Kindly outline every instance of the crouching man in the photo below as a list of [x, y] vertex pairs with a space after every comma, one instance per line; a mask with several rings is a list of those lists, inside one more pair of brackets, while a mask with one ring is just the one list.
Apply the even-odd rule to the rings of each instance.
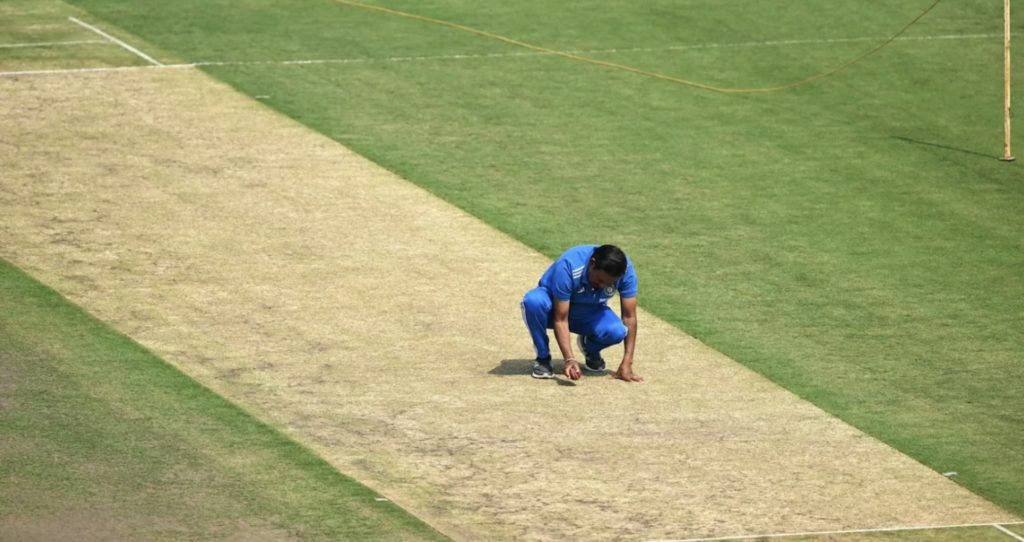
[[[637, 278], [632, 263], [618, 247], [611, 245], [581, 245], [568, 249], [550, 266], [540, 279], [537, 287], [525, 294], [522, 304], [523, 316], [537, 353], [532, 372], [533, 378], [554, 378], [547, 329], [553, 329], [556, 342], [565, 361], [564, 374], [573, 381], [581, 377], [581, 366], [572, 348], [570, 333], [578, 334], [577, 345], [584, 360], [582, 370], [593, 373], [603, 373], [607, 368], [600, 351], [610, 346], [624, 341], [624, 355], [613, 377], [632, 382], [641, 382], [643, 378], [633, 372], [633, 358], [637, 329]], [[617, 291], [620, 297], [621, 319], [606, 305]]]

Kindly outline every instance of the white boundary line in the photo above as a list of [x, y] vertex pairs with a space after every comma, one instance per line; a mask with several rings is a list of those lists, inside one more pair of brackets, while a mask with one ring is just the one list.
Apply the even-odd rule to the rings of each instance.
[[[442, 60], [460, 60], [494, 58], [506, 58], [540, 56], [548, 56], [556, 53], [522, 51], [518, 52], [389, 57], [375, 58], [371, 57], [359, 58], [248, 61], [203, 61], [179, 64], [162, 64], [134, 48], [93, 27], [73, 18], [69, 19], [92, 30], [135, 53], [154, 65], [147, 66], [33, 70], [0, 72], [0, 77], [13, 76], [106, 72], [156, 67], [173, 68], [188, 68], [212, 66], [287, 65], [349, 64], [384, 62], [408, 62]], [[884, 38], [862, 37], [810, 40], [784, 40], [755, 42], [694, 44], [659, 47], [576, 50], [558, 51], [573, 54], [613, 54], [618, 53], [671, 51], [701, 49], [761, 47], [793, 45], [807, 45], [854, 42], [876, 41]], [[1002, 34], [964, 34], [906, 37], [897, 38], [900, 41], [918, 41], [1002, 38]]]
[[[994, 527], [999, 530], [1021, 542], [1024, 542], [1024, 537], [1023, 537], [1008, 529], [999, 524], [994, 525]], [[1005, 525], [1013, 525], [1012, 523]]]
[[810, 536], [877, 533], [965, 528], [978, 527], [992, 527], [1000, 530], [1024, 542], [1024, 539], [1012, 532], [1002, 527], [1002, 525], [1024, 525], [1024, 522], [1003, 522], [1001, 523], [985, 523], [927, 526], [844, 530], [799, 532], [767, 534], [681, 539], [664, 539], [654, 540], [649, 542], [715, 542], [764, 539]]
[[150, 63], [156, 66], [163, 66], [163, 64], [137, 49], [101, 30], [74, 17], [68, 17], [69, 20], [81, 26], [94, 32], [131, 52]]
[[66, 46], [84, 44], [95, 44], [99, 43], [108, 44], [108, 40], [77, 40], [75, 41], [45, 42], [25, 43], [0, 44], [0, 48], [14, 48], [37, 47]]

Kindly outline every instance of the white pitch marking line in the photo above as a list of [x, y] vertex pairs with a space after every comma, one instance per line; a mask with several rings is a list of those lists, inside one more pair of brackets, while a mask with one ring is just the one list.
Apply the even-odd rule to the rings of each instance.
[[1008, 529], [998, 524], [992, 526], [999, 530], [1021, 542], [1024, 542], [1024, 537], [1023, 537]]
[[[406, 62], [440, 60], [452, 60], [525, 57], [534, 56], [549, 56], [557, 53], [520, 52], [396, 57], [288, 60], [280, 61], [202, 61], [180, 64], [162, 64], [146, 56], [155, 66], [146, 66], [37, 70], [0, 72], [0, 77], [9, 76], [39, 75], [94, 72], [119, 71], [157, 67], [170, 68], [188, 68], [212, 66], [286, 65], [351, 64], [381, 62]], [[720, 48], [732, 48], [789, 45], [806, 45], [879, 40], [884, 38], [858, 37], [815, 40], [791, 40], [717, 44], [713, 43], [641, 48], [578, 50], [558, 51], [563, 53], [582, 54], [606, 54], [636, 52], [651, 52], [677, 50]], [[1002, 37], [1002, 34], [965, 34], [963, 35], [949, 35], [902, 37], [897, 39], [908, 41], [971, 39], [988, 39]], [[115, 43], [136, 51], [125, 44], [115, 39]], [[90, 27], [72, 18], [80, 24]], [[105, 35], [101, 30], [93, 29]]]
[[1024, 542], [1024, 540], [1008, 530], [1001, 528], [1001, 525], [1011, 525], [1024, 524], [1024, 522], [1003, 522], [1002, 524], [992, 523], [961, 524], [949, 525], [925, 526], [845, 530], [802, 532], [767, 534], [731, 536], [706, 538], [676, 539], [670, 539], [651, 541], [649, 542], [715, 542], [739, 540], [747, 540], [809, 536], [878, 533], [908, 531], [935, 530], [978, 527], [995, 527], [1008, 532]]
[[35, 47], [68, 46], [83, 44], [94, 44], [101, 43], [106, 44], [110, 42], [104, 40], [78, 40], [74, 41], [46, 42], [0, 44], [0, 48], [12, 48]]
[[34, 76], [39, 75], [57, 75], [81, 73], [97, 73], [131, 71], [150, 69], [172, 69], [195, 68], [194, 64], [176, 64], [168, 65], [160, 64], [162, 65], [140, 66], [105, 67], [91, 68], [61, 69], [0, 72], [0, 77]]
[[94, 26], [88, 24], [74, 17], [68, 17], [69, 20], [81, 26], [94, 32], [133, 53], [143, 59], [156, 66], [163, 66], [163, 64], [136, 48], [126, 43]]
[[[524, 52], [411, 56], [375, 58], [321, 59], [274, 61], [203, 61], [192, 63], [197, 66], [221, 66], [263, 64], [298, 65], [311, 64], [389, 62], [404, 62], [434, 60], [451, 60], [537, 56], [547, 56], [559, 53], [580, 54], [608, 54], [638, 52], [649, 52], [722, 48], [746, 48], [788, 45], [806, 45], [840, 43], [874, 41], [878, 41], [885, 38], [865, 37], [806, 40], [783, 40], [754, 42], [690, 44], [658, 47], [569, 50], [554, 52]], [[897, 41], [918, 41], [972, 39], [989, 39], [1002, 37], [1002, 34], [965, 34], [961, 35], [947, 35], [904, 37], [897, 38]]]

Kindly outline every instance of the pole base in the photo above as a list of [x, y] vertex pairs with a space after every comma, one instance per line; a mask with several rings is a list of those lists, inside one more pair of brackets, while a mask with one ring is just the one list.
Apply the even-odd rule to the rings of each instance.
[[1016, 158], [1013, 156], [1005, 156], [999, 159], [1002, 161], [1009, 162], [1015, 161]]

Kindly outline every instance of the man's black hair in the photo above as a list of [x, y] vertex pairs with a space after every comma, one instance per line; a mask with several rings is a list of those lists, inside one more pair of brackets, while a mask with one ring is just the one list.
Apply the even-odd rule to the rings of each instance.
[[614, 277], [621, 277], [625, 274], [627, 267], [627, 261], [625, 253], [619, 248], [613, 245], [603, 245], [594, 249], [593, 258], [596, 269], [603, 271]]

